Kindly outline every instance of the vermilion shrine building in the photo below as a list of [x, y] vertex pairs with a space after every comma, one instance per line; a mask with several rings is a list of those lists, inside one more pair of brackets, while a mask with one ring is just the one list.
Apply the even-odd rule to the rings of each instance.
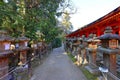
[[95, 21], [77, 30], [66, 36], [69, 37], [81, 37], [83, 35], [85, 35], [87, 38], [89, 34], [92, 33], [96, 34], [98, 36], [102, 35], [104, 33], [104, 29], [108, 26], [111, 26], [113, 30], [113, 33], [118, 34], [120, 35], [120, 7], [117, 8], [111, 12], [102, 17]]
[[[75, 31], [71, 33], [66, 36], [68, 39], [71, 38], [83, 37], [81, 36], [84, 35], [87, 37], [92, 33], [92, 34], [96, 34], [97, 37], [103, 35], [106, 28], [106, 27], [110, 26], [112, 28], [113, 32], [111, 32], [111, 33], [120, 35], [120, 5], [119, 7], [109, 13], [95, 21]], [[107, 69], [108, 67], [111, 73], [112, 71], [112, 74], [117, 75], [119, 78], [120, 74], [120, 54], [119, 56], [118, 54], [116, 58], [116, 53], [115, 54], [113, 50], [113, 53], [110, 53], [111, 52], [110, 50], [112, 49], [108, 48], [103, 48], [105, 49], [101, 49], [101, 51], [103, 55], [104, 62], [102, 63], [108, 63], [103, 65], [106, 66], [107, 64]], [[118, 79], [107, 79], [110, 80], [120, 80]], [[114, 76], [112, 75], [108, 75], [112, 77]], [[94, 58], [95, 61], [96, 57], [96, 55]], [[115, 55], [114, 57], [109, 57], [112, 56]], [[105, 61], [109, 61], [110, 62], [105, 62]], [[104, 43], [106, 43], [105, 41]], [[108, 52], [106, 52], [107, 50]], [[110, 54], [108, 54], [109, 52]], [[120, 41], [119, 42], [120, 44]], [[116, 44], [115, 45], [116, 47]]]

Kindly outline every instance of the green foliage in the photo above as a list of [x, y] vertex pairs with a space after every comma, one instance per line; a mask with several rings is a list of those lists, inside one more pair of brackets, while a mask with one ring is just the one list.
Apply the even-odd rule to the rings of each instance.
[[80, 67], [80, 68], [88, 80], [97, 80], [97, 76], [92, 74], [87, 70], [83, 67]]
[[68, 52], [67, 54], [73, 62], [76, 62], [77, 61], [72, 54]]
[[62, 42], [60, 38], [55, 38], [52, 43], [52, 47], [55, 48], [60, 47], [62, 44]]
[[66, 35], [67, 34], [71, 33], [69, 32], [72, 31], [73, 27], [71, 22], [70, 21], [70, 14], [66, 11], [63, 16], [62, 24], [63, 26], [61, 27], [64, 27]]
[[9, 33], [10, 33], [10, 35], [15, 37], [16, 36], [20, 35], [22, 32], [19, 30], [21, 30], [21, 26], [24, 25], [24, 21], [23, 20], [17, 11], [17, 6], [15, 2], [11, 1], [8, 3], [4, 3], [4, 5], [1, 5], [0, 8], [0, 16], [1, 14], [0, 21], [1, 21], [0, 26], [1, 26], [0, 29], [4, 29], [5, 30]]
[[[26, 19], [28, 20], [25, 20], [29, 22], [26, 23], [26, 29], [28, 30], [27, 32], [27, 36], [32, 38], [33, 40], [33, 36], [36, 41], [36, 39], [41, 40], [46, 40], [44, 41], [48, 43], [54, 40], [58, 35], [59, 30], [56, 26], [56, 19], [55, 17], [56, 11], [58, 7], [58, 4], [60, 4], [55, 1], [57, 0], [44, 1], [46, 0], [41, 0], [40, 3], [41, 4], [40, 8], [36, 7], [36, 8], [27, 9], [26, 13], [28, 17]], [[39, 37], [36, 35], [36, 31], [38, 31], [39, 29], [40, 33], [42, 33], [41, 37]]]
[[[80, 69], [81, 69], [83, 73], [86, 77], [88, 80], [97, 80], [97, 76], [92, 74], [87, 70], [83, 67], [81, 65]], [[76, 62], [77, 61], [72, 54], [68, 52], [67, 54], [70, 59], [74, 62]]]
[[[0, 1], [0, 29], [4, 29], [4, 30], [8, 31], [9, 34], [14, 37], [18, 37], [22, 35], [24, 35], [31, 39], [32, 40], [38, 41], [39, 40], [43, 40], [48, 43], [51, 42], [58, 37], [59, 34], [61, 33], [59, 28], [56, 27], [57, 21], [56, 15], [58, 15], [58, 14], [57, 10], [58, 12], [59, 5], [63, 3], [64, 1], [65, 0], [31, 0], [34, 1], [33, 3], [29, 1], [32, 1], [30, 0], [25, 0], [29, 2], [26, 2], [23, 0], [9, 0], [9, 2], [7, 3]], [[38, 30], [42, 35], [35, 34]], [[63, 13], [59, 14], [59, 15], [60, 16]]]

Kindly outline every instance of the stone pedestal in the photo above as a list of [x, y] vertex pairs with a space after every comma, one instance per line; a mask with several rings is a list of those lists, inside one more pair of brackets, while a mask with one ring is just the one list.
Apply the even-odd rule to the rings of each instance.
[[96, 59], [97, 55], [96, 57], [97, 53], [96, 55], [96, 49], [88, 48], [87, 48], [89, 55], [88, 53], [89, 57], [89, 64], [92, 65], [96, 66]]
[[109, 71], [115, 75], [116, 75], [116, 54], [112, 53], [113, 54], [107, 54], [103, 53], [103, 63], [109, 70]]
[[[108, 73], [113, 73], [111, 74], [117, 76], [117, 71], [116, 73], [117, 69], [116, 59], [117, 61], [116, 57], [116, 53], [117, 55], [120, 51], [119, 49], [108, 49], [101, 47], [99, 47], [98, 50], [99, 52], [103, 53], [103, 66], [104, 66], [108, 69]], [[117, 80], [115, 79], [111, 79], [114, 77], [110, 75], [106, 75], [110, 77], [107, 77], [108, 80]]]
[[99, 38], [98, 40], [96, 36], [95, 38], [95, 34], [90, 34], [87, 40], [88, 45], [86, 49], [87, 51], [88, 59], [89, 63], [88, 68], [89, 71], [94, 74], [98, 74], [99, 73], [98, 68], [96, 64], [97, 52], [97, 45], [100, 41]]
[[99, 73], [98, 66], [96, 66], [96, 56], [97, 58], [96, 53], [96, 49], [90, 48], [88, 48], [86, 49], [88, 53], [87, 52], [88, 56], [88, 61], [89, 63], [86, 67], [87, 70], [93, 74], [98, 75]]

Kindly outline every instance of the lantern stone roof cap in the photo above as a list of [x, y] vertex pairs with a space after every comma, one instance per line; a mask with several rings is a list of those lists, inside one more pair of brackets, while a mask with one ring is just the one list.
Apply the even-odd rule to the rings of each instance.
[[100, 42], [101, 40], [100, 41], [99, 37], [93, 37], [93, 41], [96, 42]]
[[77, 40], [82, 40], [82, 38], [77, 38]]
[[14, 38], [10, 37], [12, 36], [7, 35], [7, 32], [3, 30], [0, 30], [0, 41], [14, 41]]
[[77, 39], [75, 38], [70, 38], [69, 42], [70, 41], [75, 41]]
[[116, 39], [120, 40], [120, 36], [116, 34], [112, 34], [113, 30], [112, 31], [112, 27], [109, 26], [105, 28], [104, 34], [99, 37], [99, 39], [104, 40], [104, 39], [107, 40], [112, 39]]
[[120, 36], [116, 34], [105, 34], [103, 35], [102, 35], [98, 38], [101, 40], [106, 40], [115, 39], [120, 40]]
[[87, 42], [92, 42], [93, 40], [94, 39], [91, 38], [87, 39]]
[[87, 43], [88, 42], [92, 42], [93, 40], [93, 34], [89, 34], [88, 38], [86, 38]]
[[24, 41], [29, 41], [30, 39], [24, 36], [18, 38], [15, 40]]
[[87, 38], [83, 38], [82, 41], [87, 42], [88, 39]]
[[102, 40], [98, 39], [94, 39], [93, 41], [96, 42], [100, 42]]
[[68, 41], [71, 41], [73, 39], [71, 38], [67, 38]]
[[21, 46], [17, 49], [14, 50], [17, 51], [29, 50], [30, 48], [26, 46]]
[[100, 42], [100, 41], [99, 37], [95, 37], [91, 38], [87, 38], [87, 42]]
[[73, 41], [77, 39], [75, 38], [72, 39]]

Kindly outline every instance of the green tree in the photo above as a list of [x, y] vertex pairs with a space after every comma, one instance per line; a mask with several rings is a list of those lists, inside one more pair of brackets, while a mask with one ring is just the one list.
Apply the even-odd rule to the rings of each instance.
[[[58, 17], [62, 19], [59, 21], [58, 20], [58, 25], [63, 32], [62, 36], [63, 34], [63, 37], [65, 37], [65, 35], [70, 33], [73, 29], [73, 26], [71, 22], [70, 21], [70, 17], [71, 19], [70, 15], [75, 14], [77, 10], [72, 4], [72, 1], [70, 0], [63, 0], [63, 2], [61, 4], [59, 9], [58, 10]], [[59, 15], [60, 14], [62, 15]]]
[[[61, 5], [66, 1], [64, 0], [7, 0], [3, 0], [7, 2], [0, 1], [0, 27], [1, 25], [0, 29], [3, 29], [7, 30], [10, 34], [12, 36], [16, 37], [21, 36], [21, 34], [26, 36], [30, 38], [32, 40], [44, 40], [48, 43], [54, 40], [61, 32], [61, 31], [57, 26], [57, 17], [59, 13], [59, 16], [62, 15], [63, 12], [59, 10], [61, 8], [62, 11], [62, 6], [59, 5]], [[43, 34], [40, 37], [39, 34], [36, 34], [37, 32], [38, 30], [40, 34]], [[63, 6], [64, 8], [64, 5]]]
[[1, 1], [2, 4], [0, 4], [0, 16], [1, 14], [0, 19], [0, 27], [1, 25], [0, 29], [4, 29], [8, 31], [8, 33], [12, 33], [11, 36], [15, 31], [16, 33], [16, 27], [18, 23], [17, 19], [18, 21], [18, 13], [15, 11], [17, 11], [17, 7], [15, 2], [11, 1], [8, 3], [4, 3], [6, 2]]
[[63, 28], [65, 33], [68, 34], [72, 31], [73, 27], [71, 22], [70, 21], [70, 14], [66, 11], [63, 15], [62, 26]]

